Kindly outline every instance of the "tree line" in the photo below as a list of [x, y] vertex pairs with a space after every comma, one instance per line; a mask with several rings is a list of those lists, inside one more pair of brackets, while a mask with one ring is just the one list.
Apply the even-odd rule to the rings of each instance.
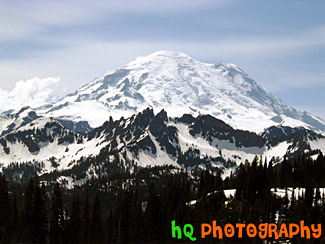
[[[284, 159], [281, 164], [275, 165], [257, 157], [251, 162], [246, 162], [240, 165], [237, 172], [223, 179], [220, 172], [212, 172], [208, 169], [201, 172], [196, 183], [180, 174], [170, 174], [163, 186], [152, 180], [146, 187], [145, 194], [139, 194], [142, 189], [132, 188], [125, 184], [120, 186], [115, 197], [111, 208], [106, 208], [105, 192], [98, 190], [94, 193], [90, 182], [70, 193], [64, 190], [60, 184], [56, 183], [52, 189], [48, 190], [46, 183], [37, 176], [32, 176], [26, 185], [10, 185], [4, 174], [0, 174], [0, 243], [48, 243], [52, 244], [69, 243], [79, 244], [100, 243], [188, 243], [188, 239], [177, 240], [172, 238], [171, 231], [171, 221], [176, 220], [177, 225], [193, 224], [195, 230], [194, 234], [198, 237], [201, 223], [206, 223], [216, 220], [219, 225], [230, 223], [234, 224], [239, 223], [297, 223], [304, 219], [306, 224], [325, 223], [325, 197], [318, 188], [325, 186], [325, 177], [322, 173], [325, 168], [325, 158], [321, 153], [315, 161], [303, 155], [293, 160]], [[211, 243], [264, 243], [258, 238], [251, 239], [245, 235], [240, 239], [214, 239], [209, 237], [204, 240], [198, 238], [198, 242]], [[322, 236], [321, 239], [306, 240], [297, 238], [292, 239], [290, 243], [320, 243], [325, 241]], [[296, 197], [293, 193], [289, 198], [288, 187], [294, 188], [301, 187], [305, 188], [304, 194]], [[286, 193], [284, 197], [280, 198], [270, 190], [283, 187]], [[233, 197], [227, 198], [224, 193], [224, 189], [236, 189]], [[106, 180], [101, 178], [101, 185]], [[273, 240], [266, 240], [269, 244]]]

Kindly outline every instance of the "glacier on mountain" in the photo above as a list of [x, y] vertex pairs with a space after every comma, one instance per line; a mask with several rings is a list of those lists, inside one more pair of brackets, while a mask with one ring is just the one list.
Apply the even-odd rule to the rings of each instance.
[[35, 110], [41, 115], [77, 121], [88, 121], [91, 127], [98, 127], [111, 116], [116, 120], [123, 116], [128, 117], [143, 110], [148, 107], [153, 108], [155, 112], [165, 109], [171, 117], [177, 117], [187, 113], [196, 116], [200, 114], [210, 114], [219, 119], [223, 120], [234, 128], [252, 131], [259, 133], [270, 126], [279, 125], [294, 127], [302, 127], [325, 133], [325, 122], [321, 119], [306, 112], [300, 112], [283, 104], [278, 98], [259, 85], [237, 66], [233, 64], [225, 63], [209, 64], [198, 61], [181, 52], [162, 50], [145, 57], [139, 57], [119, 69], [106, 72], [103, 76], [92, 81], [48, 108], [43, 107]]

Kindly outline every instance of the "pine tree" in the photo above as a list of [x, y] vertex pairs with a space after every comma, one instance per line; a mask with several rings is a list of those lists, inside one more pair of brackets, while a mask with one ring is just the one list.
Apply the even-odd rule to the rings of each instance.
[[10, 206], [9, 193], [8, 182], [5, 176], [5, 175], [0, 173], [0, 241], [6, 241], [7, 243], [9, 237], [7, 235], [9, 226], [8, 226], [10, 218]]
[[240, 201], [244, 195], [246, 187], [247, 178], [245, 177], [247, 176], [246, 173], [244, 164], [240, 163], [242, 164], [239, 165], [238, 172], [236, 179], [236, 187], [235, 198]]
[[113, 213], [111, 210], [108, 216], [105, 220], [105, 231], [104, 231], [106, 235], [105, 236], [105, 243], [113, 243], [113, 235], [114, 227], [113, 229], [114, 222], [113, 217]]
[[271, 187], [276, 187], [274, 183], [274, 175], [272, 163], [272, 160], [270, 160], [268, 164], [267, 171], [267, 184], [269, 189], [273, 188]]
[[72, 200], [72, 204], [71, 208], [69, 221], [68, 226], [69, 238], [68, 236], [69, 242], [69, 243], [74, 244], [78, 244], [80, 243], [80, 239], [81, 223], [82, 223], [81, 218], [81, 205], [78, 193], [77, 195], [74, 196]]
[[34, 244], [42, 244], [47, 243], [48, 237], [48, 221], [47, 212], [46, 208], [47, 200], [46, 190], [44, 185], [39, 186], [39, 182], [37, 178], [36, 177], [35, 184], [36, 186], [34, 198], [32, 209], [32, 217], [31, 242]]
[[87, 187], [87, 185], [85, 189], [85, 194], [83, 203], [82, 212], [82, 228], [81, 233], [82, 243], [84, 244], [88, 244], [89, 238], [89, 230], [90, 214], [89, 210], [90, 208], [89, 195], [89, 191]]
[[129, 191], [120, 189], [119, 190], [117, 198], [114, 214], [115, 223], [117, 227], [116, 232], [116, 236], [117, 243], [127, 243], [129, 240], [129, 231], [130, 211], [130, 206], [131, 200]]
[[121, 234], [121, 228], [123, 225], [122, 226], [121, 221], [122, 213], [121, 215], [122, 209], [121, 210], [122, 204], [122, 198], [123, 190], [120, 188], [119, 188], [117, 193], [113, 215], [113, 225], [114, 229], [112, 231], [112, 240], [116, 240], [116, 243], [123, 243], [123, 240], [121, 240], [122, 235]]
[[63, 214], [63, 220], [62, 233], [61, 242], [64, 243], [69, 243], [69, 239], [70, 233], [68, 231], [68, 227], [69, 215], [70, 217], [69, 211], [68, 204], [67, 204], [64, 209]]
[[134, 242], [140, 241], [141, 238], [143, 225], [142, 220], [142, 211], [141, 204], [139, 201], [138, 196], [138, 192], [137, 189], [133, 195], [131, 205], [131, 213], [130, 226], [129, 230], [130, 240]]
[[34, 181], [34, 180], [33, 176], [29, 181], [26, 187], [24, 194], [23, 204], [22, 213], [22, 226], [25, 227], [21, 230], [23, 230], [22, 236], [23, 234], [23, 241], [28, 243], [31, 241], [32, 231], [32, 222], [33, 208], [34, 196], [36, 188]]
[[248, 200], [252, 201], [250, 202], [255, 202], [256, 197], [257, 185], [257, 166], [258, 158], [256, 155], [251, 165], [250, 165], [246, 163], [245, 166], [248, 167], [248, 181], [246, 187], [247, 196], [246, 194], [245, 194]]
[[97, 191], [93, 204], [92, 209], [90, 222], [89, 229], [89, 235], [91, 238], [91, 243], [94, 244], [102, 244], [104, 240], [103, 227], [101, 212], [101, 208], [100, 203], [99, 194]]
[[146, 232], [148, 239], [149, 242], [153, 242], [157, 240], [157, 235], [158, 229], [157, 220], [159, 216], [159, 208], [160, 204], [158, 195], [155, 188], [153, 181], [150, 185], [148, 199], [145, 214], [146, 228]]
[[12, 240], [15, 243], [19, 241], [20, 240], [21, 226], [19, 212], [18, 208], [17, 199], [16, 193], [15, 192], [12, 199], [11, 208], [11, 224]]
[[50, 236], [49, 240], [50, 244], [58, 244], [62, 243], [62, 237], [64, 226], [64, 219], [62, 201], [62, 194], [61, 189], [59, 183], [56, 183], [53, 192], [51, 199], [51, 203], [50, 212], [51, 210], [50, 217]]
[[307, 207], [307, 208], [311, 208], [312, 206], [312, 204], [314, 200], [314, 191], [311, 187], [307, 187], [305, 191], [305, 203]]

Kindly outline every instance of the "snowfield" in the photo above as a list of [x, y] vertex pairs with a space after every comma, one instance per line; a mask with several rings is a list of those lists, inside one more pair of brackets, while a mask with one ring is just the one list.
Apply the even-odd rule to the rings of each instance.
[[115, 119], [122, 117], [128, 117], [149, 107], [153, 108], [156, 114], [162, 109], [167, 110], [170, 117], [178, 117], [186, 113], [196, 116], [200, 114], [210, 114], [232, 126], [232, 128], [253, 131], [258, 133], [273, 125], [281, 125], [293, 127], [301, 126], [325, 133], [325, 122], [321, 119], [307, 113], [299, 112], [285, 105], [275, 96], [259, 85], [235, 64], [223, 63], [210, 64], [201, 62], [192, 58], [181, 52], [163, 50], [144, 57], [138, 57], [120, 69], [108, 71], [101, 77], [96, 79], [73, 93], [68, 95], [48, 109], [41, 108], [37, 109], [39, 114], [59, 118], [70, 118], [76, 121], [85, 120], [93, 127], [99, 126], [111, 116]]

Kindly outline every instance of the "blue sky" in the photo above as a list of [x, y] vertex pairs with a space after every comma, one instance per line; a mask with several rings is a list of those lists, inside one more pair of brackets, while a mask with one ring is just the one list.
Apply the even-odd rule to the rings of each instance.
[[[5, 102], [16, 94], [27, 94], [31, 96], [38, 90], [29, 91], [28, 87], [34, 86], [39, 82], [44, 83], [42, 87], [43, 94], [42, 99], [48, 95], [53, 100], [67, 92], [71, 92], [110, 69], [118, 68], [138, 56], [144, 56], [161, 49], [169, 49], [181, 51], [204, 62], [230, 62], [238, 65], [260, 84], [278, 96], [285, 104], [311, 112], [325, 119], [325, 100], [321, 98], [325, 90], [325, 1], [314, 1], [284, 0], [264, 1], [214, 0], [208, 1], [186, 0], [170, 1], [166, 0], [90, 1], [49, 0], [45, 1], [0, 1], [0, 96], [0, 105], [4, 107]], [[35, 103], [42, 102], [40, 97]]]

